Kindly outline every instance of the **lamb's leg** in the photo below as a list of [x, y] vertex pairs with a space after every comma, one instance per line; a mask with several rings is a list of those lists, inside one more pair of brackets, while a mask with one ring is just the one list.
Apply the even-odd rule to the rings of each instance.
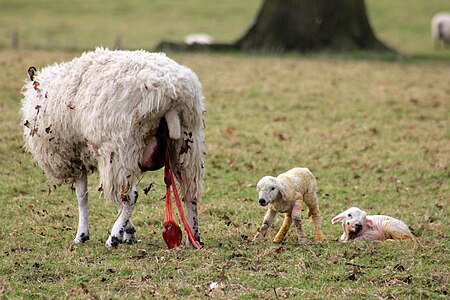
[[260, 241], [264, 238], [267, 233], [268, 230], [272, 224], [274, 220], [276, 213], [274, 210], [270, 209], [268, 209], [265, 215], [262, 226], [261, 227], [258, 232], [253, 239], [253, 241]]
[[312, 203], [305, 200], [308, 206], [309, 212], [307, 217], [311, 216], [315, 225], [315, 238], [317, 242], [321, 242], [325, 239], [324, 238], [321, 225], [321, 215], [319, 209], [317, 196], [315, 192], [311, 195], [308, 195], [313, 199]]
[[302, 228], [302, 227], [301, 206], [302, 202], [301, 200], [297, 200], [292, 211], [292, 217], [294, 224], [295, 224], [298, 236], [299, 243], [302, 245], [306, 243], [306, 239], [305, 234]]
[[312, 208], [310, 208], [309, 211], [315, 225], [315, 238], [317, 242], [323, 242], [324, 238], [324, 237], [321, 225], [321, 215], [318, 206]]
[[339, 241], [343, 242], [344, 243], [348, 242], [348, 237], [346, 233], [344, 232], [339, 239]]
[[398, 240], [413, 240], [414, 238], [407, 225], [398, 221], [384, 221], [382, 225], [384, 235], [389, 239]]
[[75, 188], [78, 202], [79, 216], [79, 220], [76, 238], [74, 239], [74, 243], [77, 244], [83, 243], [89, 239], [88, 211], [88, 201], [87, 178], [87, 172], [83, 171], [81, 176], [75, 182]]
[[292, 218], [290, 213], [286, 213], [285, 216], [283, 223], [280, 229], [275, 237], [273, 241], [275, 243], [281, 243], [288, 231], [292, 223]]
[[[138, 196], [137, 192], [137, 188], [135, 184], [134, 184], [128, 193], [123, 193], [120, 195], [122, 203], [122, 209], [111, 231], [111, 234], [108, 239], [106, 243], [106, 247], [117, 247], [119, 243], [123, 242], [125, 236], [125, 239], [132, 237], [134, 234], [134, 228], [130, 220]], [[128, 229], [128, 233], [126, 232]]]

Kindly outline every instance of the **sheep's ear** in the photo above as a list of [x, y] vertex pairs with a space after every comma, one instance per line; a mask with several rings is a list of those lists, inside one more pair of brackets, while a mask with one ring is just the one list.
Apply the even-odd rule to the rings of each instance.
[[278, 188], [281, 194], [283, 199], [286, 199], [287, 197], [287, 193], [285, 188], [281, 183], [277, 181]]
[[374, 228], [374, 221], [371, 219], [367, 217], [366, 218], [366, 224], [367, 226], [372, 228], [373, 226]]
[[342, 213], [338, 215], [333, 218], [332, 217], [331, 223], [334, 224], [337, 222], [343, 222], [345, 217], [345, 215], [346, 214]]
[[34, 79], [35, 74], [37, 71], [37, 69], [33, 66], [29, 68], [27, 72], [30, 80], [33, 81]]

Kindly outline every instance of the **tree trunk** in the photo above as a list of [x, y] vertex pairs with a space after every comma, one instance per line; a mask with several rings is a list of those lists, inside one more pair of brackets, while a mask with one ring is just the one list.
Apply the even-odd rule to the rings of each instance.
[[369, 23], [364, 0], [265, 0], [253, 24], [245, 35], [232, 44], [189, 45], [163, 42], [159, 45], [160, 49], [189, 50], [200, 50], [204, 49], [213, 50], [274, 51], [278, 52], [297, 51], [303, 52], [321, 50], [332, 50], [343, 51], [360, 49], [364, 50], [387, 51], [394, 52], [376, 38]]
[[323, 49], [344, 50], [364, 49], [387, 50], [387, 47], [377, 40], [371, 28], [367, 17], [365, 4], [363, 0], [266, 0], [261, 9], [254, 24], [244, 36], [236, 42], [238, 48], [246, 50], [297, 51], [307, 51]]

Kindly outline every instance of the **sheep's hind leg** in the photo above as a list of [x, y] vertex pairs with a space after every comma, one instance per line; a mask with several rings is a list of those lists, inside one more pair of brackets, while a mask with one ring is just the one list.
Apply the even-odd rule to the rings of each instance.
[[322, 242], [324, 241], [324, 237], [321, 225], [321, 216], [318, 207], [317, 207], [312, 210], [313, 211], [310, 210], [311, 215], [314, 223], [315, 225], [315, 238], [317, 242]]
[[317, 242], [323, 242], [324, 238], [324, 237], [321, 225], [322, 219], [321, 220], [321, 215], [319, 209], [317, 196], [315, 191], [313, 194], [313, 199], [314, 199], [313, 203], [308, 204], [309, 212], [308, 217], [311, 216], [315, 225], [315, 237]]
[[137, 243], [136, 231], [131, 219], [130, 219], [126, 227], [125, 228], [123, 238], [123, 242], [126, 243], [130, 244]]
[[131, 243], [135, 241], [135, 230], [133, 225], [130, 219], [136, 203], [138, 195], [137, 188], [135, 184], [134, 184], [128, 194], [122, 193], [121, 197], [122, 205], [122, 209], [111, 231], [111, 234], [106, 242], [106, 246], [110, 248], [112, 247], [116, 248], [120, 242], [124, 242]]
[[79, 216], [79, 220], [77, 232], [76, 237], [74, 240], [74, 244], [79, 244], [83, 243], [89, 239], [88, 211], [88, 201], [87, 178], [87, 172], [83, 171], [81, 176], [75, 182], [75, 188], [78, 202]]
[[301, 207], [301, 201], [297, 201], [295, 205], [294, 206], [292, 213], [292, 217], [294, 224], [295, 224], [298, 236], [299, 244], [302, 245], [306, 244], [306, 237], [302, 227]]
[[[198, 208], [197, 204], [198, 204], [197, 198], [192, 199], [192, 198], [192, 196], [185, 197], [186, 206], [187, 210], [187, 218], [189, 227], [190, 227], [195, 239], [200, 243], [201, 241], [199, 227], [198, 212]], [[186, 239], [186, 243], [187, 245], [191, 245], [190, 239]]]

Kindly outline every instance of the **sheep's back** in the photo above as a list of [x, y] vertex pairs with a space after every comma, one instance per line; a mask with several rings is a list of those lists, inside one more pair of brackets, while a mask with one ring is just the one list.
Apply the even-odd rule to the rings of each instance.
[[138, 161], [145, 144], [145, 138], [154, 133], [161, 117], [170, 109], [177, 108], [181, 113], [182, 124], [191, 124], [198, 129], [201, 125], [203, 106], [200, 84], [196, 75], [189, 69], [176, 63], [162, 54], [154, 54], [143, 51], [111, 51], [101, 48], [68, 62], [46, 67], [36, 74], [35, 81], [27, 82], [23, 90], [24, 97], [22, 108], [26, 147], [46, 174], [59, 180], [70, 180], [79, 176], [82, 168], [93, 168], [100, 158], [104, 163], [115, 161], [121, 165], [115, 169], [128, 168], [123, 176], [135, 175], [138, 171]]

